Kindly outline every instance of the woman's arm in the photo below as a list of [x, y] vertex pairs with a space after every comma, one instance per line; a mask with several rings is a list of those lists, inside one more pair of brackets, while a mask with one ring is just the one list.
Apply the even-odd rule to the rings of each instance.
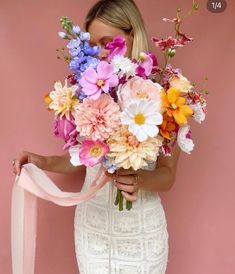
[[48, 171], [59, 173], [71, 173], [76, 172], [81, 170], [81, 172], [85, 170], [85, 166], [81, 166], [75, 167], [70, 163], [70, 157], [69, 153], [63, 154], [65, 155], [55, 156], [44, 156], [36, 154], [31, 152], [25, 151], [24, 151], [14, 160], [13, 171], [14, 173], [18, 175], [20, 174], [20, 171], [23, 165], [27, 163], [32, 163], [34, 164], [41, 169]]
[[173, 148], [171, 156], [166, 156], [160, 155], [158, 159], [157, 166], [157, 167], [154, 171], [140, 170], [140, 171], [136, 173], [139, 174], [139, 189], [143, 189], [142, 190], [155, 192], [162, 191], [166, 191], [170, 190], [173, 185], [175, 180], [177, 164], [180, 152], [180, 149], [177, 145]]

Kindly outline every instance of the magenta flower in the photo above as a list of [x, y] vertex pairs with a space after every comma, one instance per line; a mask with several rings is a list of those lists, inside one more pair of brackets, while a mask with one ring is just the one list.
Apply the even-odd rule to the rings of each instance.
[[170, 48], [175, 49], [175, 48], [184, 46], [187, 43], [193, 40], [192, 38], [188, 38], [185, 34], [181, 33], [178, 32], [178, 34], [179, 38], [172, 38], [171, 36], [166, 39], [158, 39], [154, 37], [152, 37], [152, 41], [154, 42], [155, 46], [160, 48], [160, 49], [164, 51], [166, 48]]
[[110, 51], [107, 59], [110, 61], [114, 56], [115, 55], [119, 55], [124, 56], [126, 52], [127, 49], [126, 42], [123, 36], [119, 35], [116, 35], [113, 40], [110, 42], [106, 44], [105, 49], [108, 49]]
[[117, 75], [114, 74], [114, 70], [113, 65], [108, 63], [105, 61], [101, 61], [97, 66], [97, 73], [94, 68], [90, 67], [85, 70], [80, 81], [80, 85], [82, 86], [82, 90], [85, 95], [94, 100], [98, 99], [102, 92], [108, 93], [110, 89], [110, 88], [114, 87], [118, 85], [118, 79]]
[[140, 62], [138, 63], [138, 67], [136, 69], [136, 74], [141, 77], [145, 79], [151, 74], [154, 65], [155, 67], [158, 64], [155, 55], [151, 53], [147, 53], [143, 52], [140, 55]]
[[97, 140], [96, 141], [90, 140], [83, 140], [80, 147], [79, 152], [79, 156], [80, 160], [84, 165], [88, 167], [89, 165], [90, 167], [94, 166], [102, 161], [104, 156], [109, 152], [109, 148], [104, 142]]
[[178, 35], [181, 37], [177, 40], [179, 40], [180, 44], [184, 45], [188, 43], [189, 42], [193, 41], [193, 38], [190, 38], [185, 35], [185, 34], [178, 32]]
[[54, 135], [57, 137], [64, 139], [65, 143], [63, 149], [68, 149], [70, 146], [75, 145], [78, 143], [77, 138], [78, 132], [76, 131], [76, 127], [74, 123], [74, 119], [70, 118], [72, 119], [69, 120], [64, 117], [61, 118], [57, 116], [54, 122]]
[[154, 37], [152, 39], [153, 43], [154, 41], [155, 46], [160, 48], [160, 49], [164, 51], [167, 48], [175, 48], [184, 46], [175, 38], [172, 38], [171, 36], [166, 39], [158, 39]]

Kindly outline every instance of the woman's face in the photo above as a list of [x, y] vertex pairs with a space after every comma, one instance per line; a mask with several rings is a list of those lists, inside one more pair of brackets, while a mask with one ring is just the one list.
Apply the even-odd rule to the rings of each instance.
[[109, 42], [111, 42], [115, 36], [120, 35], [121, 35], [125, 38], [127, 46], [127, 50], [125, 56], [130, 57], [131, 57], [132, 48], [133, 38], [131, 34], [127, 34], [121, 30], [119, 29], [104, 23], [100, 20], [96, 19], [91, 22], [91, 23], [88, 30], [91, 36], [90, 43], [92, 46], [96, 45], [100, 47], [100, 51], [99, 56], [100, 59], [106, 59], [108, 55], [109, 51], [105, 49], [105, 45]]

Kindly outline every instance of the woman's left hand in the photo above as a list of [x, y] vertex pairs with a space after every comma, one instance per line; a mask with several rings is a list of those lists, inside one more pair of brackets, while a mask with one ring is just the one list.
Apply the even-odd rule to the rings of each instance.
[[107, 176], [112, 177], [114, 185], [119, 189], [122, 190], [122, 194], [126, 200], [130, 201], [132, 202], [137, 200], [137, 195], [138, 191], [140, 188], [140, 176], [139, 172], [135, 171], [132, 169], [127, 169], [129, 170], [123, 169], [118, 169], [115, 174], [109, 174], [108, 172]]

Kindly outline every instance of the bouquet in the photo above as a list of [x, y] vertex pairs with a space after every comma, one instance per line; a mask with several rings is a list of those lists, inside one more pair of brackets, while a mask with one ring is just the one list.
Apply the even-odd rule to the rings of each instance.
[[[173, 68], [168, 61], [175, 56], [177, 49], [191, 42], [192, 38], [187, 37], [180, 29], [182, 21], [179, 9], [176, 18], [162, 20], [174, 24], [175, 36], [164, 39], [152, 38], [153, 43], [164, 53], [165, 64], [161, 67], [158, 63], [156, 56], [150, 52], [141, 52], [137, 60], [125, 57], [126, 45], [124, 38], [119, 35], [105, 46], [110, 51], [107, 60], [98, 60], [99, 47], [89, 45], [90, 36], [89, 32], [84, 32], [67, 17], [61, 17], [60, 21], [64, 32], [59, 32], [59, 36], [68, 41], [67, 48], [69, 54], [65, 53], [65, 48], [57, 50], [67, 62], [72, 73], [66, 77], [64, 85], [59, 81], [55, 82], [53, 90], [45, 96], [49, 110], [53, 110], [55, 114], [54, 133], [57, 137], [63, 138], [65, 142], [64, 149], [70, 149], [71, 163], [76, 166], [83, 165], [91, 167], [101, 163], [109, 173], [115, 173], [119, 168], [139, 170], [145, 168], [150, 164], [156, 162], [159, 154], [170, 156], [172, 148], [177, 142], [182, 151], [190, 154], [194, 146], [188, 121], [190, 117], [200, 124], [205, 119], [206, 107], [206, 102], [203, 96], [203, 91], [196, 90], [194, 85], [184, 76], [179, 68]], [[118, 188], [115, 204], [119, 206], [119, 210], [123, 210], [123, 199], [120, 191]], [[131, 210], [132, 202], [126, 201], [126, 209]], [[198, 6], [194, 1], [192, 10], [197, 10]]]

